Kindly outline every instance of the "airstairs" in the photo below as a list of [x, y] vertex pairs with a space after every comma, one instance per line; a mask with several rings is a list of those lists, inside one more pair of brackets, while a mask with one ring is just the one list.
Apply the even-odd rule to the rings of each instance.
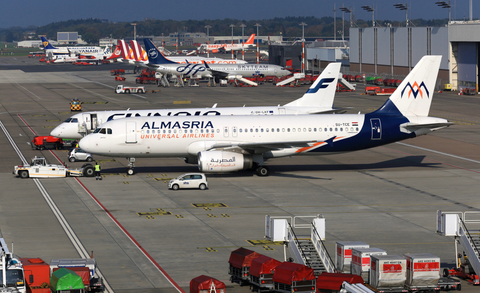
[[[437, 233], [444, 236], [453, 236], [455, 239], [455, 251], [458, 256], [458, 244], [460, 244], [462, 248], [468, 264], [466, 270], [461, 272], [471, 278], [470, 281], [477, 285], [479, 284], [480, 268], [480, 229], [480, 212], [473, 211], [469, 212], [447, 212], [437, 211]], [[456, 268], [458, 270], [460, 265], [457, 261]], [[475, 227], [478, 230], [474, 230]]]
[[339, 83], [344, 86], [347, 90], [351, 91], [355, 91], [357, 85], [349, 83], [346, 79], [344, 79], [342, 74], [341, 73], [339, 74], [338, 83]]
[[305, 78], [305, 73], [294, 73], [294, 75], [293, 76], [286, 79], [277, 83], [276, 86], [283, 86], [296, 81], [297, 80]]
[[[315, 216], [299, 217], [273, 217], [266, 215], [266, 238], [275, 241], [284, 241], [289, 250], [289, 254], [295, 263], [299, 263], [307, 266], [313, 269], [316, 275], [318, 275], [323, 272], [336, 272], [335, 266], [323, 242], [325, 238], [325, 219], [319, 215]], [[303, 220], [311, 218], [311, 222], [307, 224], [298, 223]], [[287, 260], [286, 251], [285, 252], [285, 260]]]

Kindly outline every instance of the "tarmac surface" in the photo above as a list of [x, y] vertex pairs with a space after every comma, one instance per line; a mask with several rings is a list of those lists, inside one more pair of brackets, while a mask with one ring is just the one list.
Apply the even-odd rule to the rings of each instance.
[[[125, 176], [127, 160], [123, 158], [94, 157], [102, 166], [103, 181], [91, 178], [19, 179], [12, 174], [13, 166], [22, 163], [4, 131], [0, 131], [0, 231], [9, 246], [13, 241], [15, 253], [22, 257], [40, 257], [47, 262], [55, 258], [78, 258], [84, 253], [93, 255], [112, 292], [188, 292], [190, 280], [200, 275], [207, 275], [225, 282], [228, 292], [248, 292], [249, 288], [229, 283], [228, 262], [231, 251], [244, 247], [283, 261], [284, 247], [264, 240], [266, 215], [291, 217], [323, 215], [326, 219], [326, 247], [333, 258], [336, 241], [362, 241], [393, 254], [416, 253], [431, 253], [441, 258], [442, 268], [450, 268], [455, 266], [454, 238], [436, 235], [436, 211], [480, 211], [479, 181], [480, 177], [480, 100], [478, 96], [463, 96], [445, 92], [434, 94], [430, 115], [448, 119], [456, 125], [421, 137], [372, 149], [337, 155], [282, 158], [266, 162], [272, 173], [267, 177], [258, 177], [250, 171], [208, 175], [209, 190], [167, 190], [167, 181], [184, 173], [197, 171], [196, 166], [185, 164], [181, 158], [159, 159], [137, 159], [135, 176]], [[276, 87], [269, 83], [256, 87], [209, 87], [203, 82], [199, 87], [167, 88], [146, 85], [147, 90], [161, 89], [158, 93], [135, 95], [115, 94], [113, 89], [118, 84], [110, 74], [111, 69], [119, 68], [132, 69], [127, 65], [104, 65], [85, 68], [71, 65], [38, 65], [38, 59], [8, 57], [0, 59], [0, 120], [27, 161], [34, 156], [45, 156], [52, 163], [67, 161], [67, 150], [42, 151], [33, 150], [29, 144], [34, 134], [48, 135], [53, 128], [72, 115], [69, 109], [70, 99], [77, 98], [83, 102], [83, 111], [126, 109], [173, 108], [223, 106], [258, 106], [284, 104], [300, 97], [309, 87]], [[353, 107], [348, 113], [370, 112], [381, 106], [388, 97], [362, 95], [363, 87], [360, 83], [356, 92], [337, 93], [335, 103], [336, 107]], [[477, 288], [462, 280], [462, 292], [478, 292]], [[133, 84], [136, 77], [127, 74], [125, 84]], [[67, 164], [74, 168], [81, 167], [82, 162]], [[173, 281], [182, 289], [175, 289]], [[66, 233], [63, 226], [70, 226]]]

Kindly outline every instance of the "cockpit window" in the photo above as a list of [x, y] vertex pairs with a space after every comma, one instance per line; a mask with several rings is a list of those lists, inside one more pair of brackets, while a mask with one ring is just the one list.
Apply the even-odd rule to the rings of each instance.
[[101, 128], [99, 132], [99, 133], [104, 134], [106, 134], [106, 129], [105, 128]]
[[101, 129], [102, 128], [96, 128], [94, 132], [95, 133], [99, 133]]
[[78, 123], [78, 119], [76, 118], [72, 118], [71, 123]]
[[112, 129], [108, 128], [107, 129], [107, 134], [112, 134]]
[[72, 119], [73, 118], [69, 118], [64, 121], [65, 123], [69, 123]]

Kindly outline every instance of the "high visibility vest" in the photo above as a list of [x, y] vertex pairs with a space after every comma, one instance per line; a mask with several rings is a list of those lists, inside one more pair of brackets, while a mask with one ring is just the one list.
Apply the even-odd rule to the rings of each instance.
[[95, 171], [99, 172], [100, 170], [100, 165], [96, 164], [98, 165], [95, 165]]

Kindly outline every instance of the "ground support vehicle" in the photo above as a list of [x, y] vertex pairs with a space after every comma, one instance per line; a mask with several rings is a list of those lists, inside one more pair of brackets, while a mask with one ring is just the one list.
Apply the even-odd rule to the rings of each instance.
[[397, 89], [393, 88], [381, 88], [378, 86], [367, 86], [365, 89], [365, 94], [374, 95], [390, 95]]
[[137, 93], [141, 94], [145, 93], [145, 88], [143, 87], [134, 87], [119, 85], [118, 84], [115, 90], [116, 94], [121, 93], [129, 94], [132, 93]]
[[60, 138], [55, 137], [51, 136], [35, 136], [32, 140], [32, 145], [31, 143], [32, 148], [37, 150], [54, 149], [63, 149], [64, 147], [64, 143], [62, 139]]
[[13, 173], [21, 178], [55, 178], [73, 176], [78, 177], [82, 176], [89, 177], [94, 177], [94, 166], [91, 164], [85, 164], [79, 169], [69, 169], [63, 165], [49, 164], [44, 157], [39, 157], [35, 156], [32, 160], [30, 164], [22, 165], [15, 166]]
[[74, 162], [79, 161], [83, 161], [92, 162], [93, 160], [93, 158], [91, 154], [86, 152], [79, 148], [72, 148], [69, 152], [68, 156], [68, 160], [73, 163]]
[[190, 281], [190, 293], [204, 293], [208, 292], [225, 293], [225, 289], [226, 287], [224, 283], [214, 278], [204, 275], [202, 275], [195, 278]]
[[314, 274], [314, 270], [306, 266], [301, 264], [288, 262], [284, 262], [276, 267], [273, 276], [274, 286], [274, 290], [277, 292], [289, 293], [296, 292], [315, 293], [316, 289], [316, 278]]
[[3, 238], [0, 238], [0, 288], [6, 288], [7, 292], [14, 292], [25, 293], [26, 289], [24, 275], [24, 269], [21, 261], [16, 255], [9, 251], [7, 246]]
[[80, 99], [73, 99], [70, 103], [70, 110], [73, 111], [82, 111], [82, 103], [78, 100]]
[[98, 277], [96, 274], [96, 262], [94, 258], [90, 258], [88, 259], [52, 259], [50, 263], [50, 274], [52, 275], [55, 271], [59, 269], [64, 268], [71, 270], [77, 273], [81, 277], [84, 284], [88, 291], [97, 292], [104, 292], [104, 284], [103, 279]]
[[456, 290], [460, 291], [461, 289], [461, 283], [459, 280], [449, 277], [440, 277], [438, 283], [439, 288], [440, 286], [440, 290], [450, 291], [451, 290]]
[[479, 285], [480, 283], [480, 279], [479, 277], [469, 263], [468, 259], [464, 251], [463, 259], [463, 263], [462, 260], [462, 256], [459, 252], [458, 257], [458, 263], [460, 264], [459, 268], [445, 269], [443, 271], [443, 277], [454, 276], [458, 277], [462, 279], [466, 280], [474, 285]]
[[49, 286], [50, 280], [50, 269], [49, 265], [39, 258], [20, 258], [24, 268], [25, 273], [25, 277], [27, 292], [36, 293], [50, 293], [51, 291]]
[[183, 189], [188, 188], [199, 188], [200, 190], [204, 190], [208, 188], [208, 183], [205, 174], [201, 173], [187, 173], [169, 181], [168, 188], [170, 189], [177, 190], [181, 188]]
[[148, 69], [143, 69], [140, 76], [136, 78], [136, 83], [139, 84], [158, 84], [159, 80], [160, 79], [156, 78], [156, 72]]
[[252, 260], [249, 272], [250, 278], [250, 285], [251, 291], [256, 292], [268, 292], [274, 290], [273, 277], [273, 272], [276, 267], [281, 264], [281, 262], [267, 256], [262, 255]]
[[337, 292], [341, 290], [343, 282], [347, 282], [350, 284], [364, 284], [364, 280], [361, 276], [354, 274], [335, 273], [331, 273], [323, 272], [317, 277], [316, 284], [316, 293], [328, 293]]
[[124, 81], [127, 79], [124, 77], [120, 76], [116, 75], [118, 76], [115, 76], [115, 81]]
[[231, 275], [230, 279], [232, 283], [238, 283], [242, 286], [250, 281], [249, 274], [249, 270], [253, 259], [254, 259], [262, 255], [251, 250], [243, 248], [239, 248], [231, 253], [229, 260], [229, 275]]

